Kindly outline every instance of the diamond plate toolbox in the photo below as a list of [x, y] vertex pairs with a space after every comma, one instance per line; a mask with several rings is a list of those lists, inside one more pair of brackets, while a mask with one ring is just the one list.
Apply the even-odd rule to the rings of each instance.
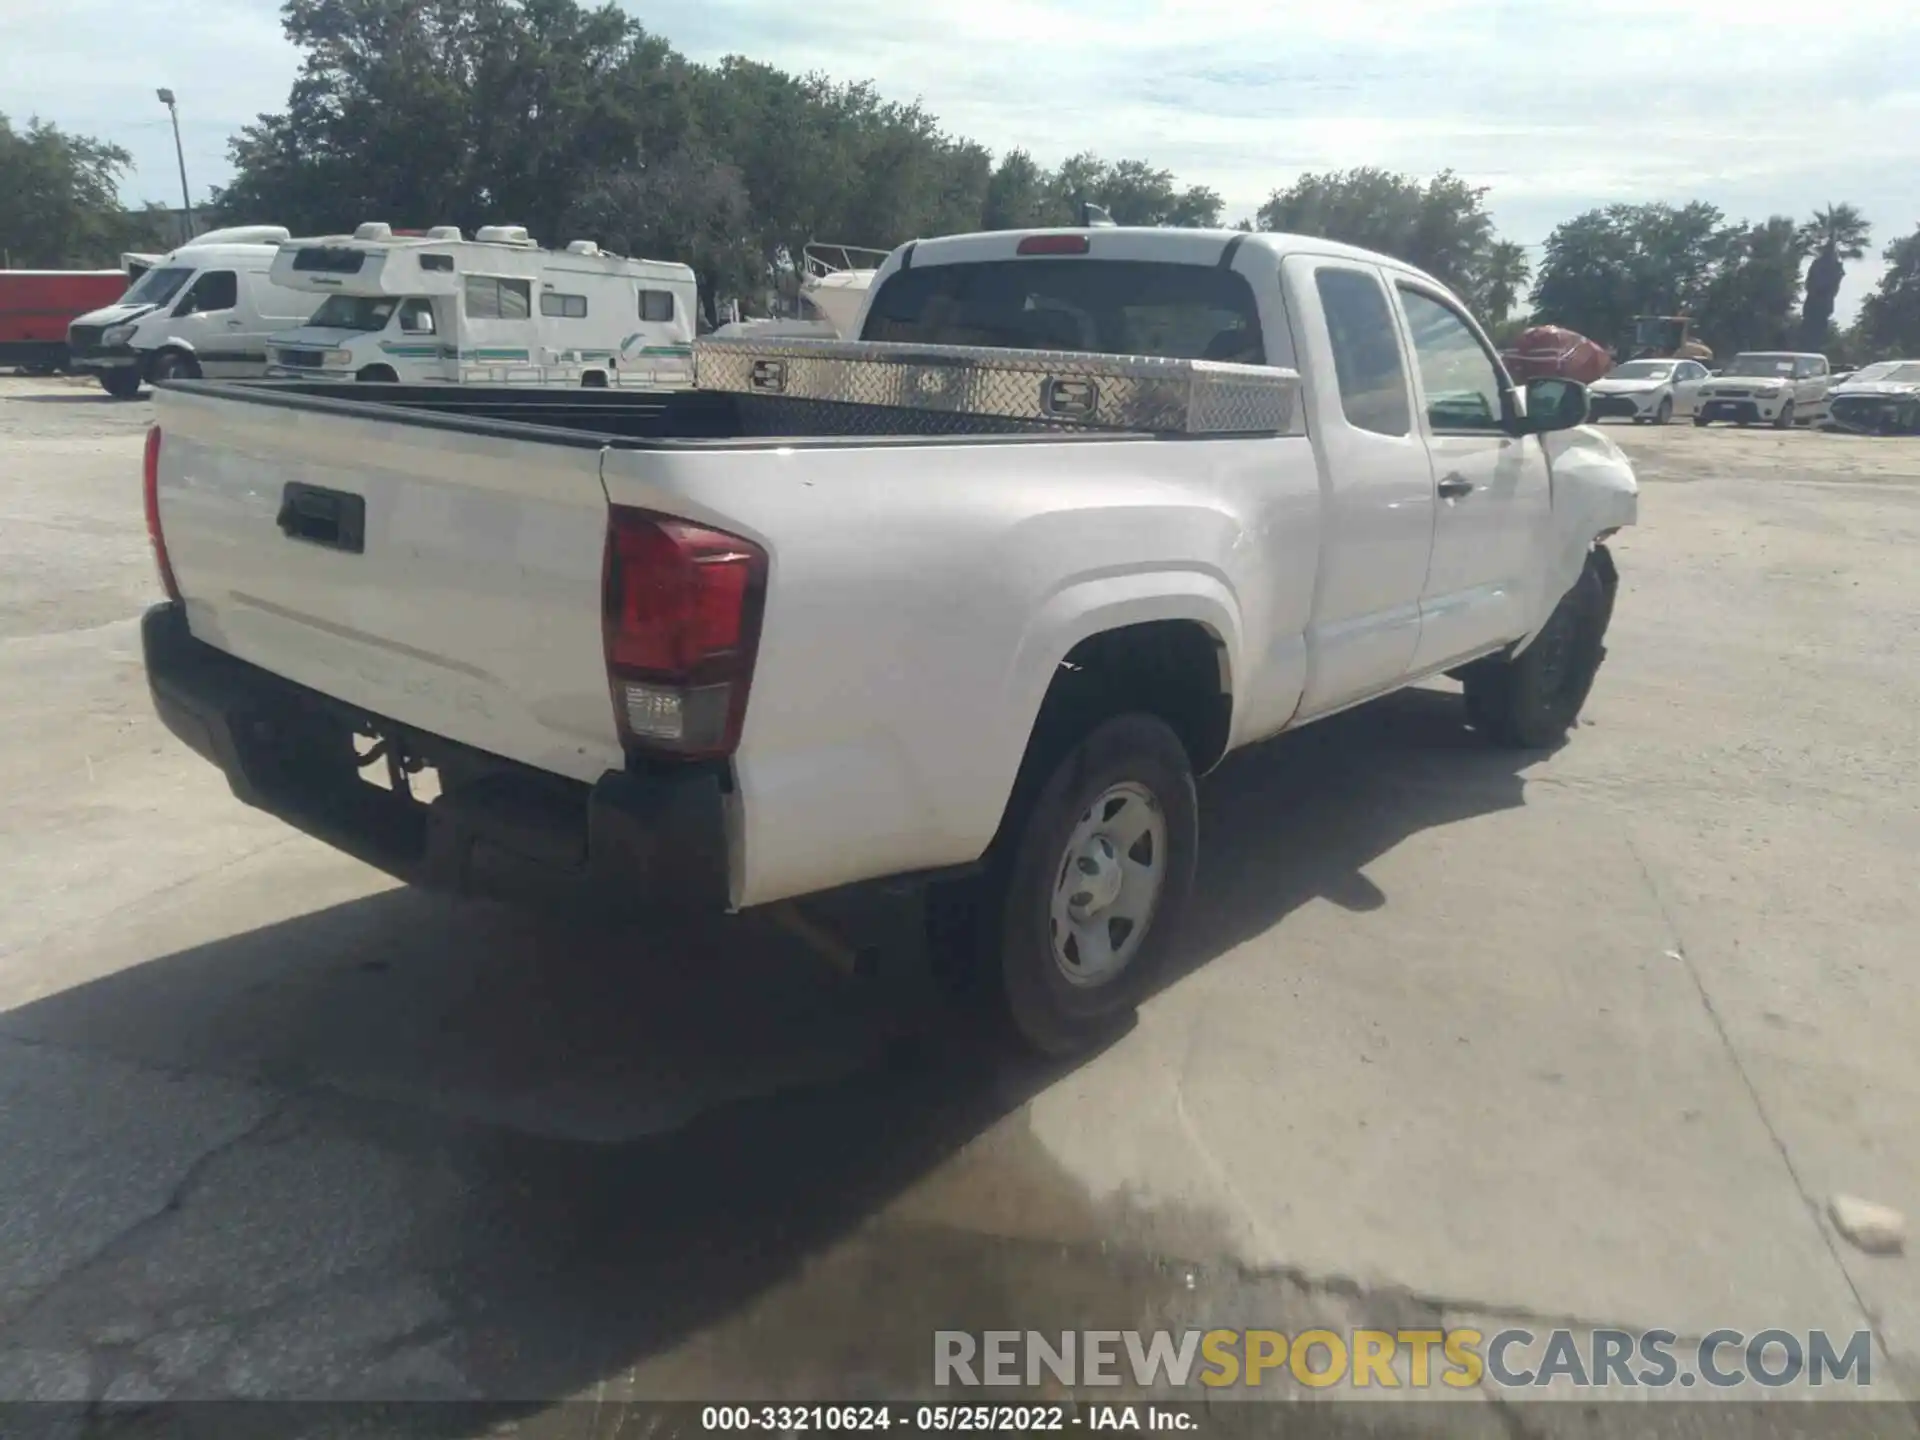
[[804, 339], [707, 338], [695, 342], [696, 385], [705, 390], [930, 412], [992, 416], [1049, 426], [1198, 435], [1304, 434], [1298, 372], [1272, 367], [1193, 360], [1029, 350]]

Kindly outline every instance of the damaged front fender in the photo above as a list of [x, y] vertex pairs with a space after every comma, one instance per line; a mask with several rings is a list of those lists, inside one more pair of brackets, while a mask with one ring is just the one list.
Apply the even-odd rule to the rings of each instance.
[[[1639, 486], [1631, 463], [1624, 451], [1596, 427], [1581, 426], [1541, 436], [1550, 467], [1551, 522], [1537, 595], [1540, 600], [1532, 629], [1515, 651], [1524, 650], [1545, 625], [1553, 610], [1579, 577], [1596, 542], [1637, 522]], [[1610, 556], [1605, 561], [1609, 610], [1617, 580]]]

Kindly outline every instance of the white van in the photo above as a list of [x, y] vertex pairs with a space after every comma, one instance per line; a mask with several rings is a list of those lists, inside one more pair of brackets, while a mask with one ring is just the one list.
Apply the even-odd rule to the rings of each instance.
[[280, 244], [290, 237], [285, 227], [249, 226], [208, 232], [166, 255], [144, 272], [116, 304], [78, 317], [69, 328], [68, 341], [72, 368], [95, 373], [109, 393], [125, 399], [137, 394], [143, 382], [200, 376], [227, 378], [265, 375], [267, 366], [267, 336], [303, 322], [318, 302], [311, 294], [274, 285], [269, 274]]
[[326, 295], [304, 327], [270, 337], [270, 376], [414, 384], [461, 383], [589, 387], [690, 385], [697, 296], [694, 273], [686, 265], [616, 256], [587, 241], [575, 241], [563, 251], [545, 252], [519, 226], [482, 227], [470, 241], [455, 226], [436, 227], [420, 235], [397, 234], [384, 224], [368, 223], [349, 236], [295, 240], [282, 247], [272, 270], [276, 285]]

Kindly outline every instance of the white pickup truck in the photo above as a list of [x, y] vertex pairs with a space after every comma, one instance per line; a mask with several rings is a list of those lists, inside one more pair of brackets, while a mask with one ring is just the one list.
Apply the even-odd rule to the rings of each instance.
[[[1444, 671], [1465, 681], [1465, 715], [1496, 744], [1549, 747], [1571, 726], [1599, 667], [1617, 579], [1603, 540], [1636, 517], [1637, 484], [1620, 450], [1584, 421], [1585, 390], [1558, 378], [1515, 389], [1461, 303], [1427, 275], [1377, 254], [1289, 235], [1102, 228], [947, 237], [901, 247], [878, 272], [856, 342], [786, 342], [775, 356], [709, 345], [695, 391], [662, 394], [187, 382], [161, 387], [145, 459], [147, 517], [166, 593], [142, 629], [152, 695], [168, 727], [225, 772], [237, 796], [409, 881], [485, 895], [741, 910], [876, 880], [926, 882], [943, 915], [970, 914], [973, 952], [1027, 1043], [1063, 1051], [1092, 1041], [1143, 996], [1168, 953], [1196, 866], [1196, 777], [1234, 750]], [[878, 400], [845, 387], [883, 379]]]

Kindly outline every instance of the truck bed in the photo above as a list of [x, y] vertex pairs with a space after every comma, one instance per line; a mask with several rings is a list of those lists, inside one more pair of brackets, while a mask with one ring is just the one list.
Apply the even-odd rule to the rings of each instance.
[[958, 435], [1008, 439], [1153, 438], [1145, 432], [1094, 431], [1067, 424], [989, 415], [916, 411], [881, 405], [695, 390], [561, 390], [511, 386], [381, 385], [295, 381], [184, 381], [173, 387], [183, 391], [300, 410], [345, 414], [560, 444], [630, 448], [705, 448], [850, 442], [927, 443]]

